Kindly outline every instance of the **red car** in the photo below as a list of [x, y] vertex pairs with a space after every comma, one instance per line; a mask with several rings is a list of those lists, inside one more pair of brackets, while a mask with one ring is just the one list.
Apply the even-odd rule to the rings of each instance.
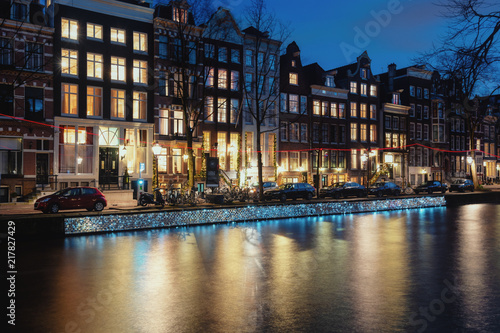
[[102, 211], [107, 204], [105, 197], [98, 189], [91, 187], [76, 187], [72, 188], [66, 188], [55, 193], [38, 199], [34, 205], [34, 209], [43, 211], [45, 213], [56, 213], [60, 210], [73, 209], [86, 209], [89, 211], [95, 210], [96, 211]]

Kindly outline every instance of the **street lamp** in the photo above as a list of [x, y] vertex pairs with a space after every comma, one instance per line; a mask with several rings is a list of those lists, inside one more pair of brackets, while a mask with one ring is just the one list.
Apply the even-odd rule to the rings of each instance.
[[161, 145], [157, 142], [153, 145], [152, 150], [155, 158], [156, 170], [156, 187], [159, 187], [159, 180], [158, 175], [159, 171], [158, 162], [158, 156], [161, 152], [162, 148]]

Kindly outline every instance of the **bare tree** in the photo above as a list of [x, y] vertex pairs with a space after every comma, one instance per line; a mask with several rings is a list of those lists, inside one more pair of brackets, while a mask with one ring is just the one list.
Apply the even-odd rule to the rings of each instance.
[[245, 34], [244, 50], [251, 50], [253, 59], [250, 66], [246, 63], [245, 83], [244, 87], [245, 99], [245, 108], [255, 124], [255, 129], [257, 152], [257, 161], [259, 188], [259, 197], [262, 201], [263, 195], [263, 163], [261, 147], [261, 133], [277, 130], [276, 128], [263, 130], [267, 120], [277, 116], [279, 73], [279, 57], [281, 53], [281, 48], [289, 33], [283, 24], [272, 13], [268, 11], [264, 0], [252, 0], [250, 5], [246, 11], [246, 22], [250, 27], [244, 30]]
[[173, 84], [174, 103], [181, 106], [183, 114], [183, 122], [187, 144], [188, 180], [188, 185], [190, 189], [194, 186], [195, 166], [195, 157], [193, 146], [199, 124], [208, 117], [212, 117], [212, 114], [205, 114], [205, 105], [207, 98], [207, 83], [213, 79], [214, 59], [205, 55], [211, 50], [205, 50], [205, 41], [211, 39], [224, 39], [226, 26], [223, 17], [215, 17], [211, 2], [206, 0], [200, 1], [182, 1], [169, 1], [174, 7], [172, 20], [166, 20], [161, 23], [174, 34], [169, 63], [169, 79]]
[[449, 19], [450, 23], [448, 31], [441, 41], [440, 45], [435, 47], [417, 60], [426, 64], [440, 72], [445, 79], [457, 82], [458, 93], [456, 97], [460, 100], [461, 108], [464, 114], [469, 137], [469, 146], [472, 153], [472, 160], [471, 171], [475, 187], [479, 187], [475, 162], [474, 138], [485, 116], [484, 109], [479, 107], [481, 98], [477, 95], [491, 95], [500, 89], [498, 78], [500, 59], [499, 41], [500, 33], [500, 10], [498, 2], [486, 0], [452, 0], [441, 3], [445, 18]]

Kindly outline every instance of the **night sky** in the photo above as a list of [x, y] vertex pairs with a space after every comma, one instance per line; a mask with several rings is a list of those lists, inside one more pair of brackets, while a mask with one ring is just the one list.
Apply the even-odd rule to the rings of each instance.
[[[375, 74], [386, 71], [388, 64], [395, 62], [399, 68], [412, 65], [411, 59], [432, 47], [432, 43], [437, 41], [446, 31], [447, 23], [441, 13], [443, 9], [435, 4], [437, 0], [354, 0], [343, 2], [335, 1], [267, 0], [267, 6], [292, 30], [287, 44], [295, 40], [300, 48], [303, 64], [317, 62], [325, 69], [335, 68], [356, 61], [356, 56], [367, 50], [372, 60], [372, 68]], [[230, 9], [240, 22], [249, 1], [245, 0], [217, 0], [214, 4]], [[359, 30], [365, 34], [368, 30], [367, 38], [360, 37]], [[378, 20], [374, 16], [379, 16]]]

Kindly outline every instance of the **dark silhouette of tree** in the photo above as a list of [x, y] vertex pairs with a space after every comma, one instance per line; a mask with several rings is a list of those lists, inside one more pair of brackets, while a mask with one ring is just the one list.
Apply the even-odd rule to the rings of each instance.
[[481, 100], [495, 94], [500, 88], [498, 79], [500, 60], [500, 7], [497, 1], [481, 0], [450, 0], [439, 4], [443, 9], [443, 16], [450, 20], [448, 31], [443, 37], [439, 46], [435, 46], [432, 50], [422, 55], [417, 61], [425, 64], [439, 71], [445, 79], [457, 82], [456, 98], [461, 101], [460, 105], [461, 111], [466, 119], [466, 124], [469, 137], [469, 146], [472, 151], [472, 160], [471, 171], [475, 187], [480, 187], [478, 182], [474, 146], [476, 134], [486, 115], [483, 108], [479, 107]]

